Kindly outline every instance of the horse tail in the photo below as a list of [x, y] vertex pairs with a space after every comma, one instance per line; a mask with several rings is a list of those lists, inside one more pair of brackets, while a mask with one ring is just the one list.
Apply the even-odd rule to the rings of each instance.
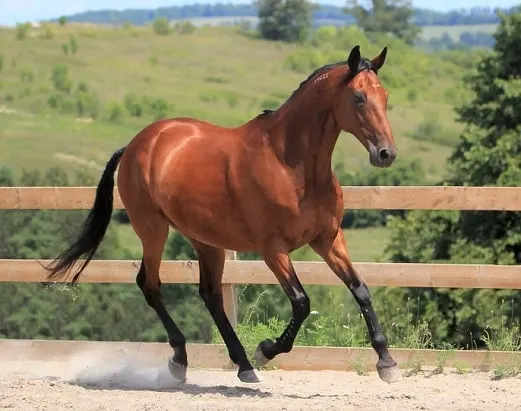
[[63, 278], [66, 274], [77, 262], [80, 257], [85, 254], [86, 258], [74, 275], [71, 284], [75, 283], [94, 255], [104, 236], [111, 219], [113, 208], [114, 175], [119, 163], [121, 157], [124, 152], [126, 147], [117, 150], [106, 164], [104, 171], [97, 187], [96, 194], [93, 207], [84, 222], [80, 233], [73, 244], [54, 259], [48, 266], [43, 267], [49, 271], [48, 280]]

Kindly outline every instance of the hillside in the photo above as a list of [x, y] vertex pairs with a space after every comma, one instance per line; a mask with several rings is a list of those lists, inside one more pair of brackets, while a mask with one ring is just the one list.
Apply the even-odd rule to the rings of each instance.
[[[52, 167], [60, 167], [71, 175], [85, 168], [96, 181], [111, 152], [125, 144], [143, 127], [158, 117], [192, 116], [223, 125], [238, 125], [268, 108], [277, 108], [315, 68], [323, 64], [346, 59], [351, 47], [359, 43], [365, 57], [377, 54], [385, 44], [389, 46], [387, 62], [379, 74], [390, 95], [388, 111], [400, 154], [393, 168], [376, 170], [369, 166], [367, 153], [351, 135], [342, 134], [334, 154], [335, 168], [344, 184], [354, 170], [362, 183], [378, 173], [393, 184], [414, 181], [419, 168], [410, 161], [418, 159], [427, 172], [428, 182], [434, 183], [445, 173], [445, 162], [463, 126], [455, 121], [454, 108], [469, 97], [460, 79], [474, 67], [478, 52], [426, 52], [383, 37], [373, 44], [354, 26], [340, 29], [325, 26], [317, 30], [311, 43], [301, 46], [259, 40], [238, 28], [177, 26], [174, 32], [158, 36], [151, 26], [120, 26], [68, 23], [0, 30], [0, 166], [0, 184], [60, 185], [65, 179], [54, 169], [43, 178], [31, 174], [21, 181], [22, 170], [46, 172]], [[5, 284], [0, 289], [0, 333], [3, 338], [58, 338], [155, 341], [165, 341], [165, 331], [135, 285], [84, 284], [68, 293], [57, 287], [44, 288], [37, 284]], [[71, 211], [4, 211], [0, 212], [0, 258], [50, 258], [56, 256], [77, 230], [86, 213]], [[310, 318], [308, 329], [333, 329], [334, 344], [366, 344], [366, 329], [355, 301], [344, 287], [307, 286], [314, 311], [331, 312], [330, 321], [321, 316]], [[162, 289], [168, 309], [191, 341], [211, 342], [213, 323], [194, 285], [165, 285]], [[357, 225], [346, 230], [350, 253], [354, 261], [374, 261], [380, 258], [391, 233], [383, 224], [383, 212], [356, 214]], [[393, 345], [405, 341], [411, 346], [417, 346], [407, 324], [417, 321], [413, 329], [421, 340], [420, 317], [413, 320], [409, 313], [415, 312], [403, 293], [390, 297], [375, 292], [375, 310], [382, 313], [383, 327], [392, 327]], [[240, 286], [240, 319], [251, 306], [250, 318], [288, 317], [291, 307], [280, 286]], [[142, 258], [137, 235], [117, 212], [96, 259]], [[164, 258], [194, 258], [189, 248], [172, 233]], [[306, 246], [293, 254], [294, 260], [317, 259]], [[398, 183], [393, 182], [397, 168], [403, 172]], [[250, 334], [257, 344], [260, 334], [254, 330]], [[4, 167], [12, 168], [17, 178], [12, 178]], [[273, 332], [263, 327], [262, 339]], [[429, 317], [430, 323], [437, 323], [437, 318]]]
[[[130, 8], [122, 10], [109, 9], [88, 11], [67, 16], [68, 21], [81, 22], [89, 22], [101, 24], [122, 24], [126, 22], [137, 25], [147, 24], [159, 17], [165, 17], [172, 20], [204, 18], [257, 17], [257, 7], [251, 3], [234, 4], [230, 3], [197, 3], [190, 5], [163, 7], [152, 9], [134, 9]], [[496, 24], [499, 20], [493, 7], [474, 7], [469, 9], [442, 12], [420, 8], [413, 8], [413, 21], [420, 26], [442, 25], [469, 25]], [[355, 21], [353, 17], [344, 13], [343, 8], [323, 2], [316, 2], [318, 6], [313, 12], [313, 20], [326, 22], [330, 24], [336, 22], [342, 22], [342, 24], [351, 24]], [[502, 11], [510, 12], [512, 8], [506, 8]]]
[[[15, 29], [0, 30], [0, 48], [2, 56], [0, 103], [4, 105], [0, 135], [0, 162], [18, 172], [24, 167], [43, 169], [57, 165], [71, 171], [82, 164], [95, 168], [104, 164], [109, 153], [127, 142], [155, 116], [192, 116], [224, 125], [238, 125], [267, 108], [277, 108], [318, 65], [346, 58], [350, 48], [359, 42], [365, 55], [376, 54], [385, 43], [390, 46], [387, 64], [381, 74], [383, 82], [390, 92], [389, 114], [400, 150], [400, 160], [422, 159], [431, 180], [439, 178], [443, 172], [445, 159], [461, 128], [455, 121], [453, 106], [466, 97], [459, 82], [473, 55], [460, 59], [457, 53], [427, 54], [395, 41], [372, 44], [354, 27], [342, 29], [322, 28], [316, 33], [315, 44], [300, 46], [261, 41], [240, 33], [237, 29], [183, 26], [170, 35], [156, 35], [149, 26], [115, 28], [85, 24], [68, 24], [64, 26], [52, 25], [29, 29], [19, 40]], [[348, 171], [367, 167], [367, 154], [354, 138], [344, 135], [334, 153]], [[94, 121], [82, 119], [76, 117], [94, 117]]]

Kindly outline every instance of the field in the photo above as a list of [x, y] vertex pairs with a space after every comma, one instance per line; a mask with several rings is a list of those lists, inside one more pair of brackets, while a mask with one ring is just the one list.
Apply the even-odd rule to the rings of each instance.
[[[0, 30], [2, 65], [0, 85], [2, 126], [0, 133], [0, 162], [18, 172], [22, 166], [43, 169], [56, 165], [71, 170], [82, 163], [103, 165], [109, 153], [126, 142], [150, 121], [150, 117], [126, 117], [118, 121], [105, 120], [114, 104], [124, 105], [125, 96], [129, 94], [164, 99], [169, 103], [167, 116], [193, 116], [228, 126], [237, 125], [256, 115], [264, 108], [274, 108], [281, 104], [307, 75], [317, 66], [346, 57], [349, 45], [321, 54], [308, 48], [257, 40], [237, 33], [235, 29], [203, 28], [188, 34], [155, 35], [150, 27], [113, 29], [84, 25], [48, 26], [53, 38], [41, 38], [43, 29], [31, 29], [24, 40], [18, 40], [13, 29]], [[391, 47], [387, 65], [382, 73], [384, 83], [390, 90], [390, 117], [402, 159], [420, 158], [434, 180], [443, 174], [445, 160], [450, 151], [449, 143], [454, 142], [462, 127], [454, 121], [453, 104], [465, 97], [460, 85], [461, 69], [454, 63], [413, 50]], [[102, 107], [95, 122], [87, 122], [51, 109], [47, 100], [57, 93], [50, 81], [55, 64], [65, 64], [73, 91], [82, 82]], [[335, 159], [342, 162], [347, 170], [360, 169], [368, 165], [367, 154], [354, 138], [343, 134], [335, 152]], [[408, 72], [404, 62], [420, 58], [413, 83], [407, 84]], [[75, 54], [65, 55], [62, 46], [70, 41], [73, 35], [78, 49]], [[379, 45], [370, 45], [361, 38], [365, 54], [379, 52]], [[426, 134], [423, 128], [438, 122], [432, 135]]]
[[[262, 41], [233, 28], [216, 27], [182, 28], [166, 35], [158, 35], [150, 26], [140, 27], [127, 26], [117, 28], [84, 24], [56, 25], [21, 30], [3, 28], [0, 33], [0, 115], [2, 126], [0, 133], [0, 164], [11, 168], [18, 177], [25, 170], [44, 170], [57, 166], [71, 174], [79, 168], [85, 169], [96, 179], [111, 152], [124, 145], [143, 127], [157, 116], [192, 116], [226, 126], [236, 126], [256, 115], [264, 108], [277, 108], [318, 65], [345, 59], [353, 44], [360, 44], [365, 55], [374, 55], [387, 43], [373, 44], [354, 27], [336, 31], [327, 27], [320, 29], [314, 43], [302, 46]], [[419, 158], [427, 172], [427, 180], [434, 182], [443, 176], [446, 160], [462, 128], [456, 121], [454, 106], [468, 97], [461, 83], [464, 69], [457, 54], [449, 58], [426, 53], [393, 40], [381, 78], [390, 93], [388, 113], [400, 153], [396, 164]], [[334, 163], [346, 172], [369, 169], [367, 153], [355, 138], [343, 133], [334, 152]], [[377, 258], [383, 248], [384, 230], [347, 234], [353, 256], [357, 260]], [[120, 233], [139, 257], [139, 245], [134, 233], [122, 227]], [[315, 258], [305, 249], [297, 252], [301, 259]]]
[[[456, 41], [462, 32], [469, 32], [473, 33], [482, 32], [492, 34], [498, 25], [494, 24], [481, 24], [471, 25], [464, 24], [460, 25], [443, 25], [421, 26], [421, 38], [425, 40], [442, 36], [446, 32]], [[209, 26], [230, 25], [240, 23], [246, 23], [255, 26], [258, 24], [258, 18], [254, 16], [238, 17], [210, 17], [190, 18], [186, 20], [197, 26], [211, 25]], [[329, 25], [338, 26], [343, 26], [346, 21], [338, 19], [324, 19], [318, 18], [313, 22], [317, 26], [325, 26]]]
[[428, 40], [432, 38], [441, 37], [445, 32], [456, 41], [458, 39], [460, 34], [464, 32], [476, 33], [481, 32], [491, 34], [496, 30], [497, 26], [496, 24], [481, 24], [479, 25], [464, 25], [442, 26], [427, 26], [422, 28], [422, 35], [423, 39]]

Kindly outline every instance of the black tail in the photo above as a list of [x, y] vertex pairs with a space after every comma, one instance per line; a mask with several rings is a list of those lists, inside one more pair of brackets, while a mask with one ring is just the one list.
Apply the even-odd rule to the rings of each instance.
[[86, 258], [75, 274], [70, 284], [74, 284], [90, 261], [95, 253], [105, 234], [110, 221], [113, 209], [114, 174], [118, 165], [125, 148], [121, 148], [115, 152], [107, 163], [97, 188], [96, 194], [93, 207], [90, 212], [82, 227], [82, 231], [73, 244], [59, 255], [54, 261], [44, 268], [51, 272], [48, 276], [49, 280], [64, 277], [69, 270], [74, 266], [82, 255], [86, 254]]

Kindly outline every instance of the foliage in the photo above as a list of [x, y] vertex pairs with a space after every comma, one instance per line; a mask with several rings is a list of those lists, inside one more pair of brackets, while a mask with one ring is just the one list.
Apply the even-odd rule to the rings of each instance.
[[[67, 16], [68, 21], [75, 22], [85, 22], [101, 24], [123, 24], [146, 25], [161, 16], [170, 20], [184, 20], [192, 18], [209, 17], [250, 17], [257, 16], [258, 10], [256, 3], [198, 3], [179, 6], [163, 7], [156, 9], [96, 10], [87, 11]], [[499, 19], [495, 12], [496, 8], [488, 7], [472, 7], [467, 9], [452, 10], [445, 12], [419, 8], [413, 8], [412, 18], [414, 23], [420, 26], [443, 25], [470, 25], [498, 23]], [[342, 7], [325, 4], [316, 8], [312, 13], [316, 25], [325, 20], [329, 24], [338, 20], [340, 25], [351, 24], [355, 21], [354, 17], [345, 14]], [[505, 12], [511, 12], [512, 8], [497, 8]]]
[[259, 24], [259, 32], [262, 38], [270, 40], [280, 40], [290, 42], [302, 42], [306, 37], [311, 26], [311, 4], [306, 0], [257, 0]]
[[[520, 117], [516, 114], [521, 93], [521, 84], [518, 78], [521, 73], [520, 45], [517, 40], [521, 34], [521, 7], [515, 14], [501, 16], [501, 22], [494, 36], [496, 41], [493, 53], [483, 56], [473, 72], [465, 78], [465, 84], [472, 92], [473, 98], [456, 109], [460, 121], [466, 125], [448, 161], [448, 176], [440, 184], [474, 186], [517, 186], [521, 176], [521, 146], [518, 136], [521, 129]], [[453, 263], [519, 264], [521, 260], [521, 220], [519, 214], [511, 212], [477, 211], [444, 212], [436, 211], [416, 211], [407, 214], [405, 218], [395, 217], [388, 223], [393, 232], [387, 251], [388, 256], [392, 261], [419, 262], [446, 261]], [[508, 319], [518, 318], [521, 314], [520, 291], [499, 290], [427, 290], [409, 290], [410, 295], [427, 294], [429, 302], [419, 310], [432, 320], [431, 327], [433, 334], [456, 343], [469, 345], [480, 344], [481, 330], [487, 327], [487, 333], [497, 333]], [[505, 301], [510, 305], [508, 311], [502, 308], [500, 317], [490, 307], [504, 306], [499, 301]]]
[[153, 29], [156, 34], [162, 35], [166, 35], [170, 33], [171, 31], [170, 23], [166, 18], [162, 17], [161, 17], [154, 20], [153, 25]]
[[28, 35], [31, 28], [31, 26], [29, 22], [24, 22], [26, 23], [17, 23], [16, 26], [16, 37], [18, 40], [22, 40], [26, 39]]
[[411, 22], [411, 17], [413, 12], [411, 0], [365, 0], [361, 2], [358, 0], [348, 0], [345, 12], [355, 17], [358, 25], [361, 29], [368, 33], [389, 33], [401, 39], [408, 44], [413, 44], [421, 30], [418, 26]]
[[[336, 173], [341, 185], [352, 186], [389, 186], [412, 185], [426, 185], [425, 171], [420, 161], [415, 159], [407, 162], [399, 162], [394, 166], [388, 169], [381, 169], [371, 168], [367, 170], [345, 173], [337, 169]], [[342, 228], [364, 228], [378, 226], [385, 226], [387, 221], [387, 217], [395, 215], [402, 217], [406, 215], [406, 210], [346, 210], [342, 223]]]

